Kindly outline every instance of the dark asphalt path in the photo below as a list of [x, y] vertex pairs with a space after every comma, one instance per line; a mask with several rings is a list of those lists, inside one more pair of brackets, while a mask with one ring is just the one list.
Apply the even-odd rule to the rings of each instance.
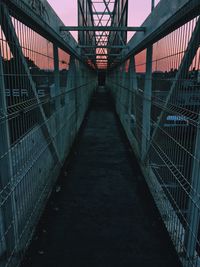
[[61, 191], [53, 194], [42, 217], [36, 234], [24, 261], [22, 267], [180, 267], [176, 256], [156, 210], [153, 205], [151, 197], [145, 185], [141, 180], [141, 175], [140, 171], [119, 123], [108, 95], [103, 92], [98, 92], [93, 98], [91, 108], [88, 114], [83, 128], [79, 136], [79, 140], [71, 157], [68, 167], [62, 171], [58, 183], [61, 187]]

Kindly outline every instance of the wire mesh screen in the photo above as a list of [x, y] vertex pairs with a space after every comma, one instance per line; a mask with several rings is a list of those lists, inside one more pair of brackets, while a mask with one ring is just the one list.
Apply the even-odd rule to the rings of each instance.
[[200, 265], [200, 232], [199, 228], [200, 210], [200, 134], [199, 130], [200, 106], [200, 17], [195, 17], [141, 52], [130, 58], [128, 74], [125, 68], [121, 67], [107, 74], [107, 84], [111, 91], [116, 103], [116, 108], [129, 139], [139, 159], [148, 184], [170, 235], [184, 266], [191, 267]]
[[[200, 66], [199, 65], [199, 43], [198, 39], [199, 31], [199, 24], [197, 17], [155, 44], [153, 48], [153, 72], [152, 79], [153, 89], [151, 120], [152, 143], [149, 150], [150, 156], [150, 165], [169, 201], [169, 203], [173, 209], [168, 209], [166, 213], [168, 222], [167, 226], [173, 234], [175, 224], [178, 238], [180, 239], [175, 239], [176, 246], [178, 250], [188, 257], [188, 266], [196, 266], [195, 256], [198, 262], [198, 230], [193, 228], [190, 221], [193, 216], [190, 205], [196, 197], [192, 191], [198, 189], [193, 187], [193, 179], [199, 179], [199, 174], [195, 174], [193, 178], [194, 167], [199, 160], [196, 156], [195, 148], [198, 140], [198, 136], [199, 97], [199, 82], [198, 78]], [[197, 229], [199, 223], [195, 222]], [[196, 207], [199, 213], [198, 204]], [[173, 46], [169, 45], [173, 43]]]
[[[72, 56], [44, 37], [22, 23], [19, 14], [16, 19], [15, 13], [9, 14], [8, 8], [0, 3], [0, 133], [0, 142], [1, 146], [0, 155], [0, 266], [17, 266], [28, 244], [40, 215], [62, 165], [69, 151], [86, 112], [91, 94], [95, 86], [96, 76]], [[90, 81], [85, 77], [90, 76]]]
[[[134, 131], [133, 132], [137, 141], [139, 150], [141, 151], [142, 138], [143, 134], [142, 130], [143, 112], [143, 101], [144, 95], [145, 81], [146, 61], [146, 49], [145, 49], [134, 57], [135, 67], [135, 77], [132, 77], [132, 79], [135, 79], [135, 104], [133, 103], [134, 107], [135, 105], [135, 111], [134, 109], [135, 115], [135, 122], [136, 126]], [[131, 72], [134, 71], [133, 66], [132, 67]]]

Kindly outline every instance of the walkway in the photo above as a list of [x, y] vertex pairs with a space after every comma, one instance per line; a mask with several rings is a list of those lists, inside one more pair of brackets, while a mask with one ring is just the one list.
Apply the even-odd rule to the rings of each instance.
[[124, 267], [179, 267], [178, 262], [154, 205], [146, 187], [140, 179], [141, 175], [136, 160], [132, 154], [124, 134], [114, 111], [111, 101], [106, 92], [100, 91], [93, 97], [91, 109], [85, 123], [67, 169], [63, 170], [56, 189], [48, 204], [33, 242], [27, 254], [23, 267]]

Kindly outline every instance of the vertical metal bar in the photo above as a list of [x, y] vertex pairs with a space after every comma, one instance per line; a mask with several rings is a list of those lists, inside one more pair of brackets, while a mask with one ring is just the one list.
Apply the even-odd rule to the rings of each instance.
[[[152, 87], [152, 60], [153, 48], [154, 47], [150, 46], [148, 48], [147, 46], [146, 63], [146, 69], [145, 82], [145, 86], [143, 96], [143, 104], [142, 133], [142, 141], [141, 154], [141, 158], [144, 159], [147, 149], [150, 138], [151, 122], [151, 107]], [[151, 3], [151, 10], [152, 12], [155, 6], [155, 0], [152, 0]]]
[[120, 70], [119, 68], [115, 70], [116, 72], [116, 90], [115, 94], [116, 104], [116, 109], [119, 116], [120, 114], [119, 115], [120, 101], [120, 89], [119, 85], [120, 79]]
[[74, 100], [75, 116], [75, 134], [77, 133], [78, 129], [78, 102], [78, 77], [79, 79], [78, 73], [78, 69], [77, 62], [75, 59], [74, 61], [73, 74], [74, 80], [73, 78], [74, 88]]
[[[58, 129], [60, 127], [61, 123], [61, 114], [60, 110], [61, 106], [61, 99], [63, 99], [63, 95], [60, 94], [64, 92], [61, 92], [60, 83], [59, 61], [59, 55], [58, 48], [56, 44], [53, 44], [53, 51], [54, 69], [54, 84], [55, 86], [53, 94], [51, 96], [50, 105], [52, 101], [55, 106], [55, 110], [53, 110], [54, 114], [55, 124], [55, 129], [52, 129], [52, 133], [50, 133], [54, 136], [55, 140], [55, 143], [57, 150], [59, 154], [60, 160], [62, 160], [61, 158], [62, 144], [62, 140], [59, 135], [59, 133], [57, 136], [56, 129]], [[51, 107], [52, 109], [52, 104]]]
[[151, 10], [152, 12], [155, 6], [155, 0], [151, 0]]
[[54, 43], [53, 47], [54, 57], [54, 71], [55, 87], [55, 99], [56, 109], [59, 109], [60, 105], [60, 99], [63, 97], [59, 94], [61, 93], [60, 87], [60, 83], [59, 68], [59, 59], [58, 48]]
[[130, 78], [131, 74], [131, 70], [132, 71], [130, 67], [130, 62], [129, 62], [128, 77], [128, 89], [127, 93], [128, 101], [127, 100], [128, 108], [127, 106], [128, 112], [128, 128], [130, 131], [131, 127], [131, 113], [132, 107], [131, 109], [132, 103], [132, 92], [130, 88], [131, 82]]
[[74, 60], [75, 60], [73, 56], [70, 57], [69, 68], [68, 75], [67, 84], [67, 88], [69, 89], [73, 87], [74, 83], [74, 77], [75, 79], [74, 74], [74, 63], [75, 65]]
[[135, 62], [135, 58], [133, 55], [130, 59], [130, 64], [129, 69], [130, 73], [129, 80], [130, 78], [129, 82], [130, 84], [129, 86], [131, 93], [132, 104], [130, 105], [133, 105], [129, 108], [131, 108], [131, 114], [133, 110], [134, 120], [135, 120], [134, 123], [135, 125], [136, 121], [136, 103], [135, 99], [136, 91], [138, 87], [136, 73]]
[[126, 96], [127, 90], [126, 92], [127, 82], [126, 66], [126, 62], [124, 62], [122, 72], [122, 78], [121, 85], [123, 86], [120, 86], [121, 94], [121, 100], [120, 98], [121, 104], [120, 102], [121, 109], [120, 114], [121, 112], [121, 119], [124, 125], [126, 113]]
[[[72, 55], [70, 58], [69, 70], [68, 73], [67, 86], [68, 90], [73, 89], [73, 91], [70, 91], [68, 94], [68, 102], [69, 110], [68, 108], [69, 114], [70, 114], [74, 112], [75, 106], [75, 93], [76, 93], [74, 89], [75, 83], [75, 59]], [[71, 125], [72, 121], [70, 119], [70, 124], [69, 126], [71, 130], [70, 141], [70, 143], [71, 145], [75, 134], [76, 128], [76, 124], [75, 120], [74, 120], [73, 120], [74, 124], [75, 125]], [[74, 115], [76, 120], [76, 114], [74, 114], [73, 118], [74, 118]]]
[[184, 241], [186, 249], [186, 256], [189, 261], [190, 265], [195, 259], [196, 246], [197, 242], [199, 226], [200, 218], [200, 202], [199, 198], [200, 192], [200, 113], [198, 117], [196, 138], [195, 149], [193, 159], [192, 177], [191, 184], [191, 189], [188, 206], [187, 219], [187, 223], [188, 223], [185, 234], [185, 239]]
[[152, 87], [152, 56], [153, 50], [152, 46], [149, 46], [147, 49], [147, 53], [146, 58], [147, 58], [146, 62], [146, 66], [145, 85], [143, 99], [143, 113], [142, 132], [142, 143], [141, 154], [141, 158], [144, 159], [147, 149], [148, 144], [150, 140], [151, 120], [151, 107]]
[[12, 190], [13, 176], [12, 169], [12, 165], [10, 139], [9, 128], [7, 116], [7, 107], [5, 93], [5, 87], [3, 73], [3, 66], [2, 62], [1, 51], [0, 52], [0, 114], [2, 118], [0, 121], [0, 145], [1, 149], [0, 162], [0, 180], [2, 191], [10, 191], [10, 195], [1, 207], [3, 215], [3, 223], [4, 221], [3, 229], [5, 233], [5, 237], [1, 236], [2, 243], [5, 238], [6, 244], [3, 244], [3, 246], [8, 252], [8, 254], [12, 252], [15, 246], [16, 242], [16, 234], [14, 225], [16, 224], [15, 219], [14, 221], [13, 202], [14, 200]]

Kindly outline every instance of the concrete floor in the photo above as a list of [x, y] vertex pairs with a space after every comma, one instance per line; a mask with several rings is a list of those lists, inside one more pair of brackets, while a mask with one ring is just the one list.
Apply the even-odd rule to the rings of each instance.
[[58, 192], [54, 192], [49, 201], [46, 209], [42, 217], [33, 241], [22, 265], [24, 267], [123, 267], [176, 267], [180, 266], [157, 211], [153, 204], [152, 199], [144, 182], [139, 168], [115, 113], [111, 98], [103, 91], [97, 93], [93, 98], [91, 107], [79, 136], [78, 142], [75, 146], [68, 165], [63, 168], [56, 187]]

